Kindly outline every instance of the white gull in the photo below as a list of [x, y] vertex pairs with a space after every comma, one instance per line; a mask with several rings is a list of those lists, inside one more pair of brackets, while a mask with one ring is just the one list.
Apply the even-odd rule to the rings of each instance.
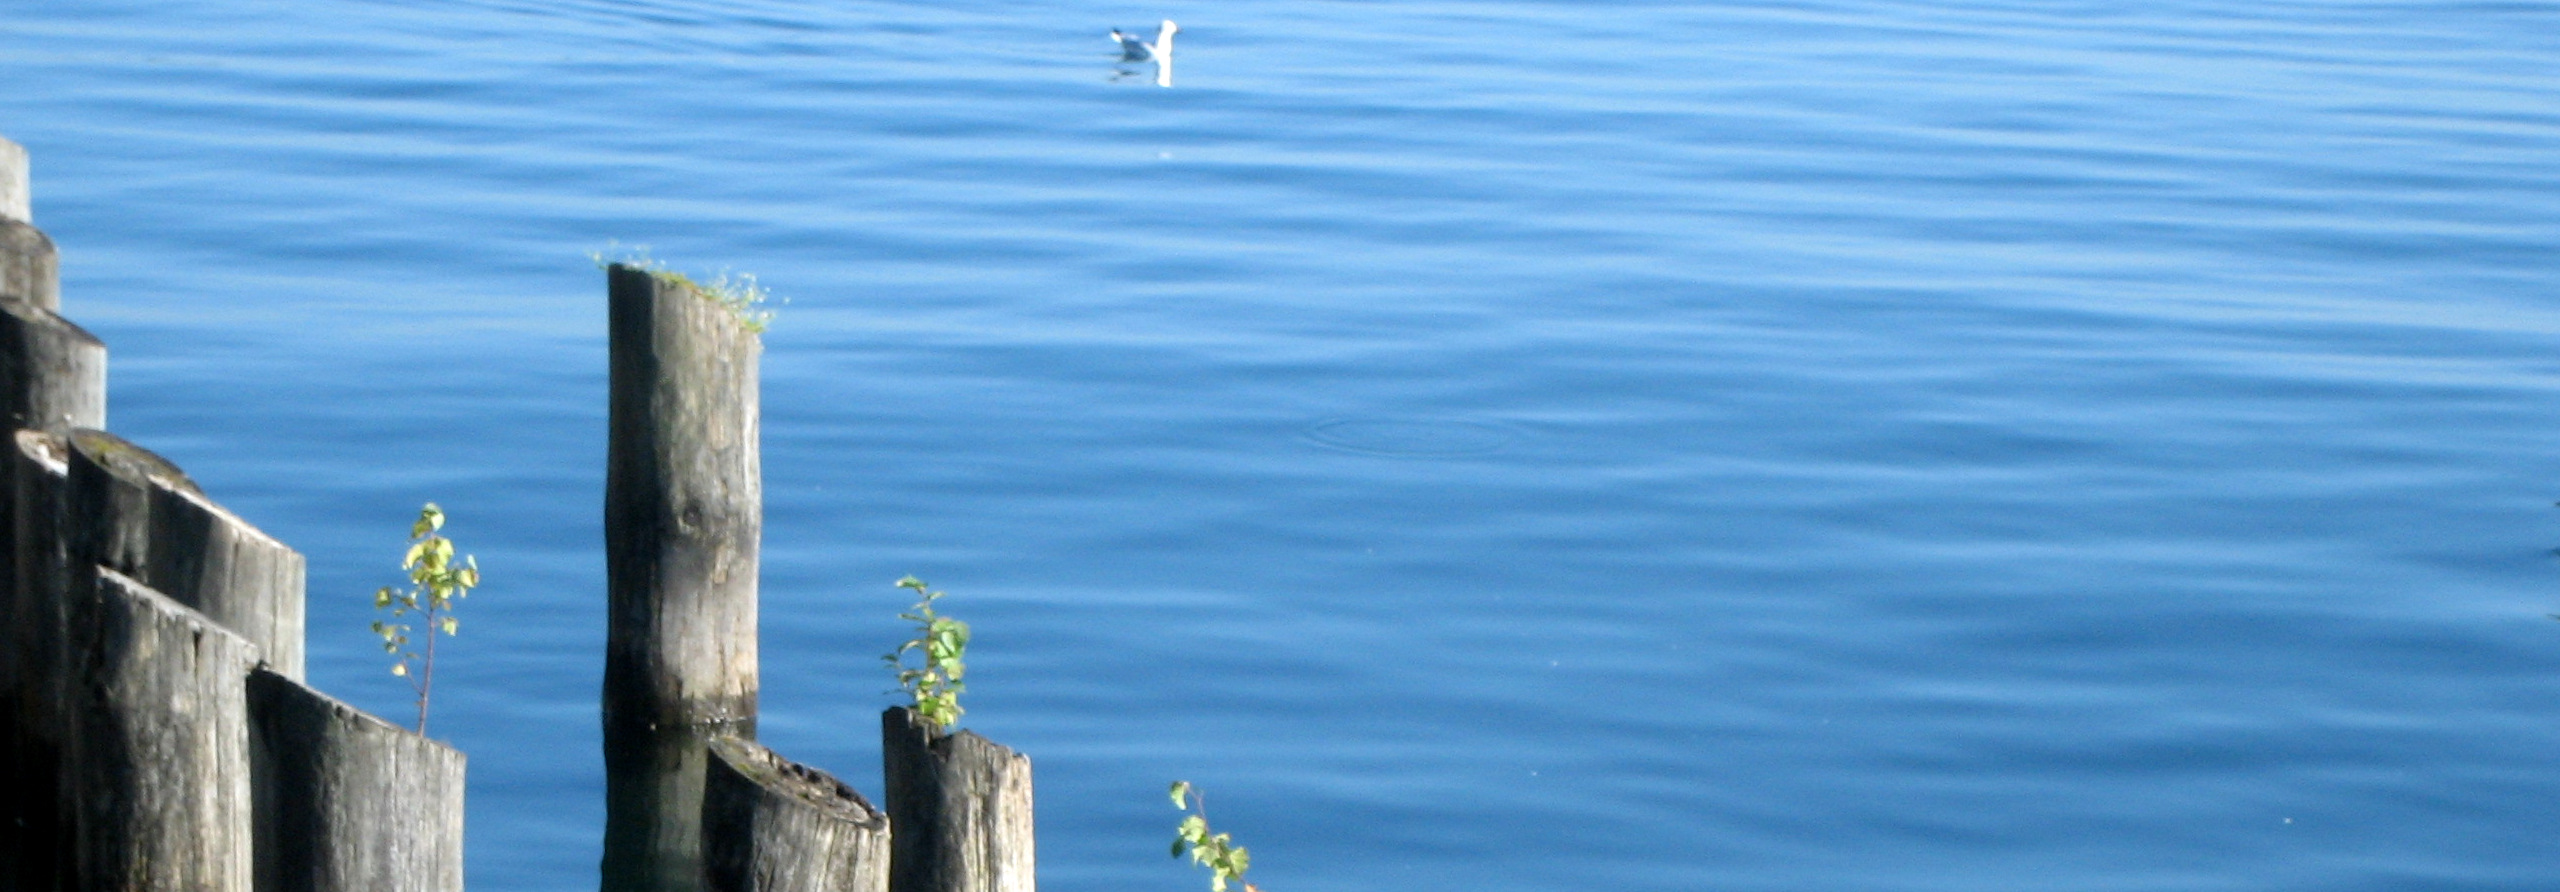
[[1111, 30], [1111, 37], [1121, 47], [1123, 61], [1152, 61], [1165, 62], [1170, 60], [1174, 34], [1180, 29], [1172, 20], [1163, 20], [1156, 41], [1149, 43], [1116, 29]]

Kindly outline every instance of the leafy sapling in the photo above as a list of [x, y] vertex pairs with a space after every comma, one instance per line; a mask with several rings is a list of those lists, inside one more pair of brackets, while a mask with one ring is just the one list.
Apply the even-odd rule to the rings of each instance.
[[[946, 593], [929, 589], [926, 583], [909, 575], [895, 584], [915, 592], [920, 599], [913, 609], [899, 617], [918, 624], [918, 635], [882, 658], [895, 671], [903, 691], [912, 698], [915, 711], [941, 731], [952, 727], [963, 713], [957, 698], [965, 689], [963, 656], [971, 634], [967, 623], [937, 613], [932, 604]], [[909, 666], [904, 659], [909, 652], [921, 653], [921, 666]]]
[[[1170, 854], [1177, 858], [1188, 852], [1194, 862], [1211, 870], [1211, 889], [1215, 892], [1226, 892], [1231, 882], [1241, 882], [1249, 866], [1249, 856], [1246, 847], [1234, 844], [1230, 834], [1210, 832], [1206, 816], [1205, 796], [1186, 781], [1176, 781], [1170, 786], [1169, 794], [1176, 808], [1192, 812], [1180, 822]], [[1261, 892], [1254, 885], [1244, 884], [1244, 892]]]
[[[404, 590], [386, 585], [374, 597], [376, 609], [389, 611], [390, 619], [371, 622], [371, 630], [382, 638], [384, 650], [396, 657], [390, 673], [409, 679], [418, 698], [418, 733], [425, 734], [434, 670], [436, 631], [449, 636], [458, 635], [458, 619], [452, 615], [453, 604], [481, 582], [475, 558], [466, 555], [456, 565], [451, 541], [437, 534], [446, 520], [438, 504], [426, 503], [413, 527], [403, 566], [409, 573], [410, 587]], [[409, 650], [411, 626], [398, 621], [413, 613], [419, 613], [426, 627], [423, 654]]]

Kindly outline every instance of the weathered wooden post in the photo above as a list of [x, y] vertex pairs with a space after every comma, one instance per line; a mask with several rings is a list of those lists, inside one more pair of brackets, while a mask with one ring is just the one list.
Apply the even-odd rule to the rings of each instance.
[[[29, 699], [58, 696], [35, 686], [58, 684], [62, 588], [34, 590], [19, 583], [17, 564], [23, 546], [54, 547], [52, 533], [21, 541], [19, 486], [50, 485], [50, 500], [34, 520], [50, 526], [59, 510], [59, 461], [49, 482], [20, 483], [18, 472], [0, 473], [0, 626], [5, 626], [8, 645], [0, 655], [0, 765], [0, 818], [28, 831], [0, 843], [0, 876], [18, 876], [21, 888], [51, 888], [37, 884], [62, 874], [49, 865], [61, 850], [46, 840], [56, 822], [36, 814], [57, 809], [60, 733], [58, 709]], [[0, 295], [0, 423], [11, 431], [27, 428], [52, 432], [104, 424], [106, 348], [91, 335], [46, 308]]]
[[[0, 880], [24, 889], [50, 889], [60, 875], [58, 822], [61, 727], [57, 705], [61, 595], [58, 589], [36, 599], [17, 584], [15, 455], [11, 470], [0, 473], [0, 825], [19, 829], [0, 837]], [[56, 430], [104, 424], [104, 348], [95, 338], [51, 311], [58, 305], [57, 262], [53, 243], [31, 223], [27, 155], [19, 145], [0, 138], [0, 426], [0, 430]]]
[[74, 872], [66, 748], [68, 733], [66, 631], [68, 565], [63, 536], [66, 444], [61, 436], [38, 431], [18, 431], [13, 439], [5, 487], [8, 537], [0, 542], [9, 562], [5, 574], [0, 576], [0, 599], [6, 600], [0, 646], [9, 652], [0, 691], [5, 691], [9, 731], [5, 767], [0, 767], [0, 783], [8, 784], [0, 817], [19, 831], [5, 846], [13, 888], [34, 892], [68, 889]]
[[0, 416], [10, 430], [31, 429], [60, 432], [82, 427], [95, 428], [105, 425], [106, 347], [90, 333], [44, 306], [0, 296]]
[[733, 312], [684, 284], [619, 264], [609, 267], [610, 396], [605, 519], [609, 619], [603, 702], [608, 810], [602, 878], [605, 892], [694, 891], [702, 881], [701, 820], [706, 747], [725, 734], [752, 739], [757, 705], [757, 582], [761, 513], [757, 336]]
[[57, 249], [49, 237], [34, 225], [23, 220], [0, 217], [0, 297], [20, 299], [45, 309], [57, 309], [59, 305], [59, 261]]
[[75, 664], [70, 687], [79, 890], [251, 892], [251, 795], [245, 678], [259, 660], [256, 647], [208, 618], [110, 569], [96, 568], [89, 588], [72, 598], [70, 648]]
[[247, 686], [251, 731], [256, 892], [461, 892], [466, 757], [458, 751], [349, 706], [281, 674], [262, 668], [250, 675]]
[[[0, 138], [0, 426], [0, 430], [58, 430], [104, 424], [105, 348], [93, 336], [52, 312], [58, 301], [55, 251], [49, 239], [29, 222], [26, 154], [18, 145]], [[58, 825], [60, 721], [49, 699], [58, 695], [30, 687], [59, 684], [53, 652], [29, 649], [54, 647], [61, 628], [59, 590], [38, 599], [17, 586], [14, 567], [0, 568], [0, 658], [0, 767], [0, 821], [22, 832], [0, 836], [0, 880], [16, 880], [18, 888], [49, 888], [62, 874], [54, 835]], [[0, 563], [13, 562], [20, 542], [15, 530], [15, 471], [0, 473]]]
[[[104, 423], [105, 348], [94, 337], [48, 310], [0, 296], [0, 422], [9, 430], [61, 431]], [[0, 647], [0, 763], [16, 764], [29, 735], [50, 732], [19, 723], [28, 686], [52, 677], [50, 668], [32, 675], [27, 667], [43, 656], [29, 648], [44, 645], [60, 629], [58, 592], [39, 596], [17, 585], [15, 566], [18, 549], [15, 472], [0, 473], [0, 623], [14, 646]], [[7, 786], [0, 793], [13, 803], [0, 818], [6, 818], [35, 793]], [[0, 853], [14, 852], [17, 848], [0, 842]]]
[[1036, 888], [1031, 765], [1026, 757], [968, 730], [949, 735], [909, 707], [893, 707], [882, 714], [885, 800], [892, 827], [891, 892], [1033, 892]]
[[[27, 155], [19, 145], [0, 138], [0, 424], [8, 431], [104, 425], [104, 348], [94, 337], [52, 312], [59, 305], [57, 255], [51, 240], [31, 223]], [[0, 625], [5, 625], [8, 654], [0, 654], [0, 764], [0, 820], [22, 831], [0, 839], [0, 879], [15, 880], [19, 889], [50, 889], [67, 877], [68, 862], [62, 858], [61, 741], [58, 664], [59, 590], [38, 601], [16, 585], [14, 567], [0, 567]], [[0, 561], [14, 560], [17, 549], [14, 471], [0, 474]]]
[[8, 218], [31, 223], [30, 176], [29, 156], [23, 146], [5, 138], [0, 138], [0, 218]]
[[32, 222], [28, 156], [22, 146], [0, 137], [0, 297], [15, 296], [47, 309], [58, 309], [58, 258], [54, 244]]
[[794, 763], [753, 742], [735, 737], [721, 737], [711, 741], [706, 771], [703, 817], [705, 885], [708, 892], [886, 892], [891, 858], [888, 818], [851, 788], [825, 772]]
[[289, 678], [302, 678], [304, 658], [304, 557], [213, 503], [174, 465], [145, 449], [104, 431], [82, 428], [70, 433], [69, 487], [72, 516], [86, 525], [73, 540], [90, 550], [73, 553], [127, 575], [204, 614], [259, 646], [269, 665]]

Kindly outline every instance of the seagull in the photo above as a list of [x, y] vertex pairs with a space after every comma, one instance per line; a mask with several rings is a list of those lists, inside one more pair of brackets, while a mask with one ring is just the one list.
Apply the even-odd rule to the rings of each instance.
[[1157, 39], [1154, 43], [1143, 42], [1136, 37], [1115, 29], [1111, 30], [1111, 36], [1122, 50], [1122, 61], [1169, 61], [1173, 44], [1173, 37], [1179, 28], [1172, 20], [1163, 20]]

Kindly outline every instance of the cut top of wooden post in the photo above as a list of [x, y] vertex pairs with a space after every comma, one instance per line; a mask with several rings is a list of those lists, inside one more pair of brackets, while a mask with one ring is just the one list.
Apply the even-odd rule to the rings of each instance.
[[734, 735], [724, 735], [712, 738], [708, 745], [714, 758], [744, 778], [767, 790], [790, 797], [827, 816], [849, 823], [869, 827], [885, 827], [888, 818], [851, 787], [827, 772], [788, 760], [762, 745]]
[[274, 892], [456, 892], [463, 889], [463, 836], [466, 757], [459, 751], [373, 716], [272, 671], [258, 670], [247, 678], [253, 772], [262, 787], [255, 798], [257, 888]]
[[171, 462], [157, 454], [106, 431], [93, 429], [81, 429], [73, 432], [68, 440], [74, 449], [121, 479], [136, 483], [156, 483], [169, 488], [200, 492], [196, 484]]
[[701, 820], [705, 892], [886, 892], [891, 863], [889, 818], [832, 775], [788, 760], [749, 740], [724, 734], [709, 741]]
[[278, 673], [299, 680], [304, 672], [305, 558], [210, 500], [176, 467], [158, 455], [104, 431], [80, 428], [70, 435], [69, 485], [74, 516], [84, 528], [73, 531], [74, 559], [98, 563], [134, 577], [256, 643]]
[[0, 138], [0, 217], [6, 217], [32, 224], [29, 177], [30, 173], [29, 157], [24, 147], [5, 138]]

